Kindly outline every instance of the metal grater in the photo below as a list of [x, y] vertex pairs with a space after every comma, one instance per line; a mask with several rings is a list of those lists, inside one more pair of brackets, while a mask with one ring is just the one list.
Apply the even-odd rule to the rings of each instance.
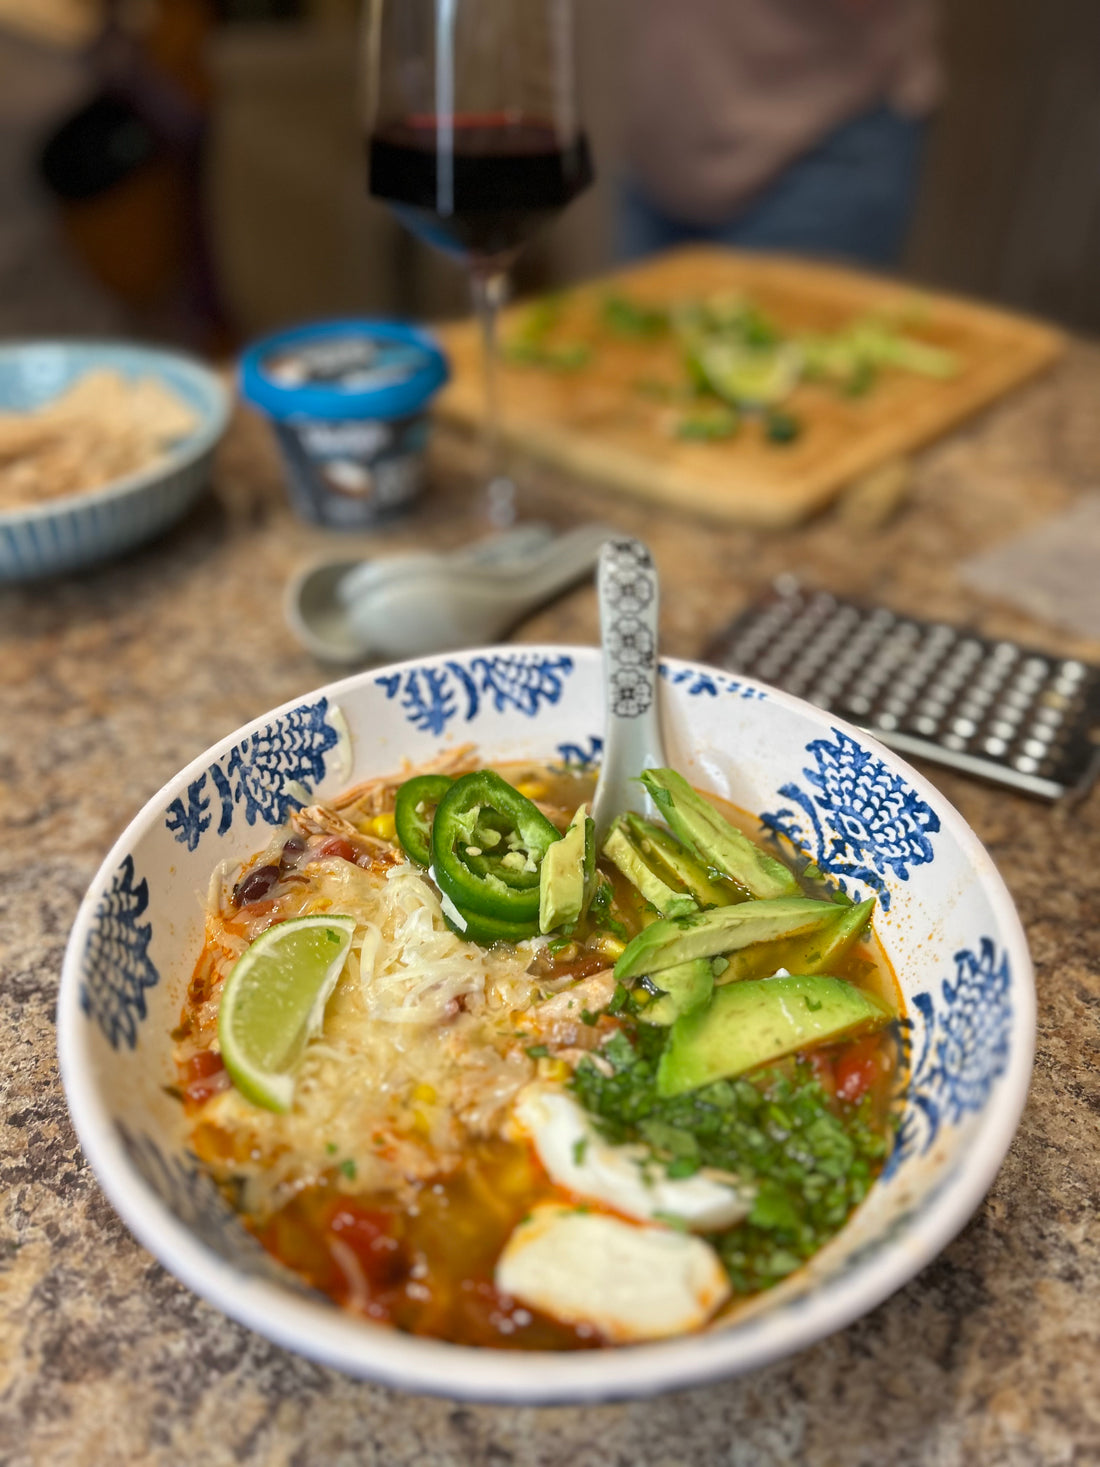
[[840, 599], [827, 592], [803, 590], [792, 578], [782, 577], [770, 594], [740, 615], [706, 650], [707, 660], [780, 687], [865, 728], [893, 748], [1050, 799], [1085, 790], [1100, 770], [1100, 666], [1075, 659], [1063, 659], [1004, 640], [990, 640], [940, 622], [929, 622]]

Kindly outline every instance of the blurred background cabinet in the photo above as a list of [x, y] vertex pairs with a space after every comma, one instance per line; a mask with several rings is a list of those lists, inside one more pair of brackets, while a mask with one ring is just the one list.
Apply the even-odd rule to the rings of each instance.
[[[219, 0], [205, 44], [210, 96], [203, 188], [211, 254], [233, 332], [240, 338], [297, 318], [357, 311], [441, 317], [466, 311], [463, 274], [419, 244], [366, 196], [358, 72], [357, 0]], [[949, 90], [933, 127], [922, 193], [904, 267], [914, 278], [1010, 304], [1092, 332], [1100, 327], [1100, 3], [1090, 0], [945, 0], [940, 9]], [[91, 86], [78, 49], [93, 26], [98, 0], [0, 0], [0, 331], [48, 330], [58, 318], [98, 331], [122, 318], [50, 223], [52, 205], [35, 176], [34, 153], [46, 131]], [[600, 179], [525, 256], [516, 279], [519, 290], [555, 285], [594, 273], [614, 259], [620, 101], [617, 39], [630, 20], [630, 0], [586, 0], [578, 7], [585, 110]], [[173, 0], [119, 0], [146, 10]]]

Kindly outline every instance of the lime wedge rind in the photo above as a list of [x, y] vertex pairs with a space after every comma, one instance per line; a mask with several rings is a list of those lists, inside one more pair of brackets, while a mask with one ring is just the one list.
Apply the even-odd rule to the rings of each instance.
[[354, 932], [356, 919], [344, 915], [317, 914], [281, 922], [261, 934], [239, 958], [224, 986], [218, 1017], [218, 1036], [223, 1062], [237, 1090], [253, 1104], [282, 1114], [289, 1111], [293, 1102], [296, 1072], [308, 1041], [320, 1031], [327, 1002], [342, 971]]

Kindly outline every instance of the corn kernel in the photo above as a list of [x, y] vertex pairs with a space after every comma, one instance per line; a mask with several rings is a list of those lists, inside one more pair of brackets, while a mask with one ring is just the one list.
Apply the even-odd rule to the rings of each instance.
[[590, 949], [614, 961], [622, 954], [625, 949], [626, 944], [609, 933], [599, 933], [590, 940], [587, 945]]
[[563, 1082], [568, 1079], [572, 1072], [568, 1063], [563, 1060], [552, 1057], [542, 1057], [537, 1060], [537, 1074], [540, 1079], [555, 1082]]
[[433, 1104], [437, 1099], [437, 1094], [434, 1088], [430, 1085], [422, 1083], [417, 1085], [414, 1089], [412, 1093], [414, 1100], [423, 1104]]
[[533, 801], [545, 799], [549, 792], [549, 787], [544, 782], [535, 780], [522, 781], [515, 786], [518, 792], [526, 798]]
[[426, 1139], [430, 1137], [431, 1127], [429, 1119], [422, 1111], [414, 1110], [412, 1120], [412, 1130], [414, 1134], [422, 1138]]
[[372, 834], [384, 840], [391, 841], [395, 838], [395, 819], [392, 812], [385, 812], [371, 818], [367, 824], [367, 830]]

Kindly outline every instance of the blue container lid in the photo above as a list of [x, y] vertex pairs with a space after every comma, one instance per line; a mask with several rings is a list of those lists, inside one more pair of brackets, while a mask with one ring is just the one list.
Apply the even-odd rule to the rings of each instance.
[[241, 360], [241, 390], [246, 399], [279, 421], [299, 416], [316, 419], [401, 418], [420, 412], [449, 376], [446, 358], [429, 333], [399, 322], [349, 319], [301, 326], [264, 338], [247, 349]]

